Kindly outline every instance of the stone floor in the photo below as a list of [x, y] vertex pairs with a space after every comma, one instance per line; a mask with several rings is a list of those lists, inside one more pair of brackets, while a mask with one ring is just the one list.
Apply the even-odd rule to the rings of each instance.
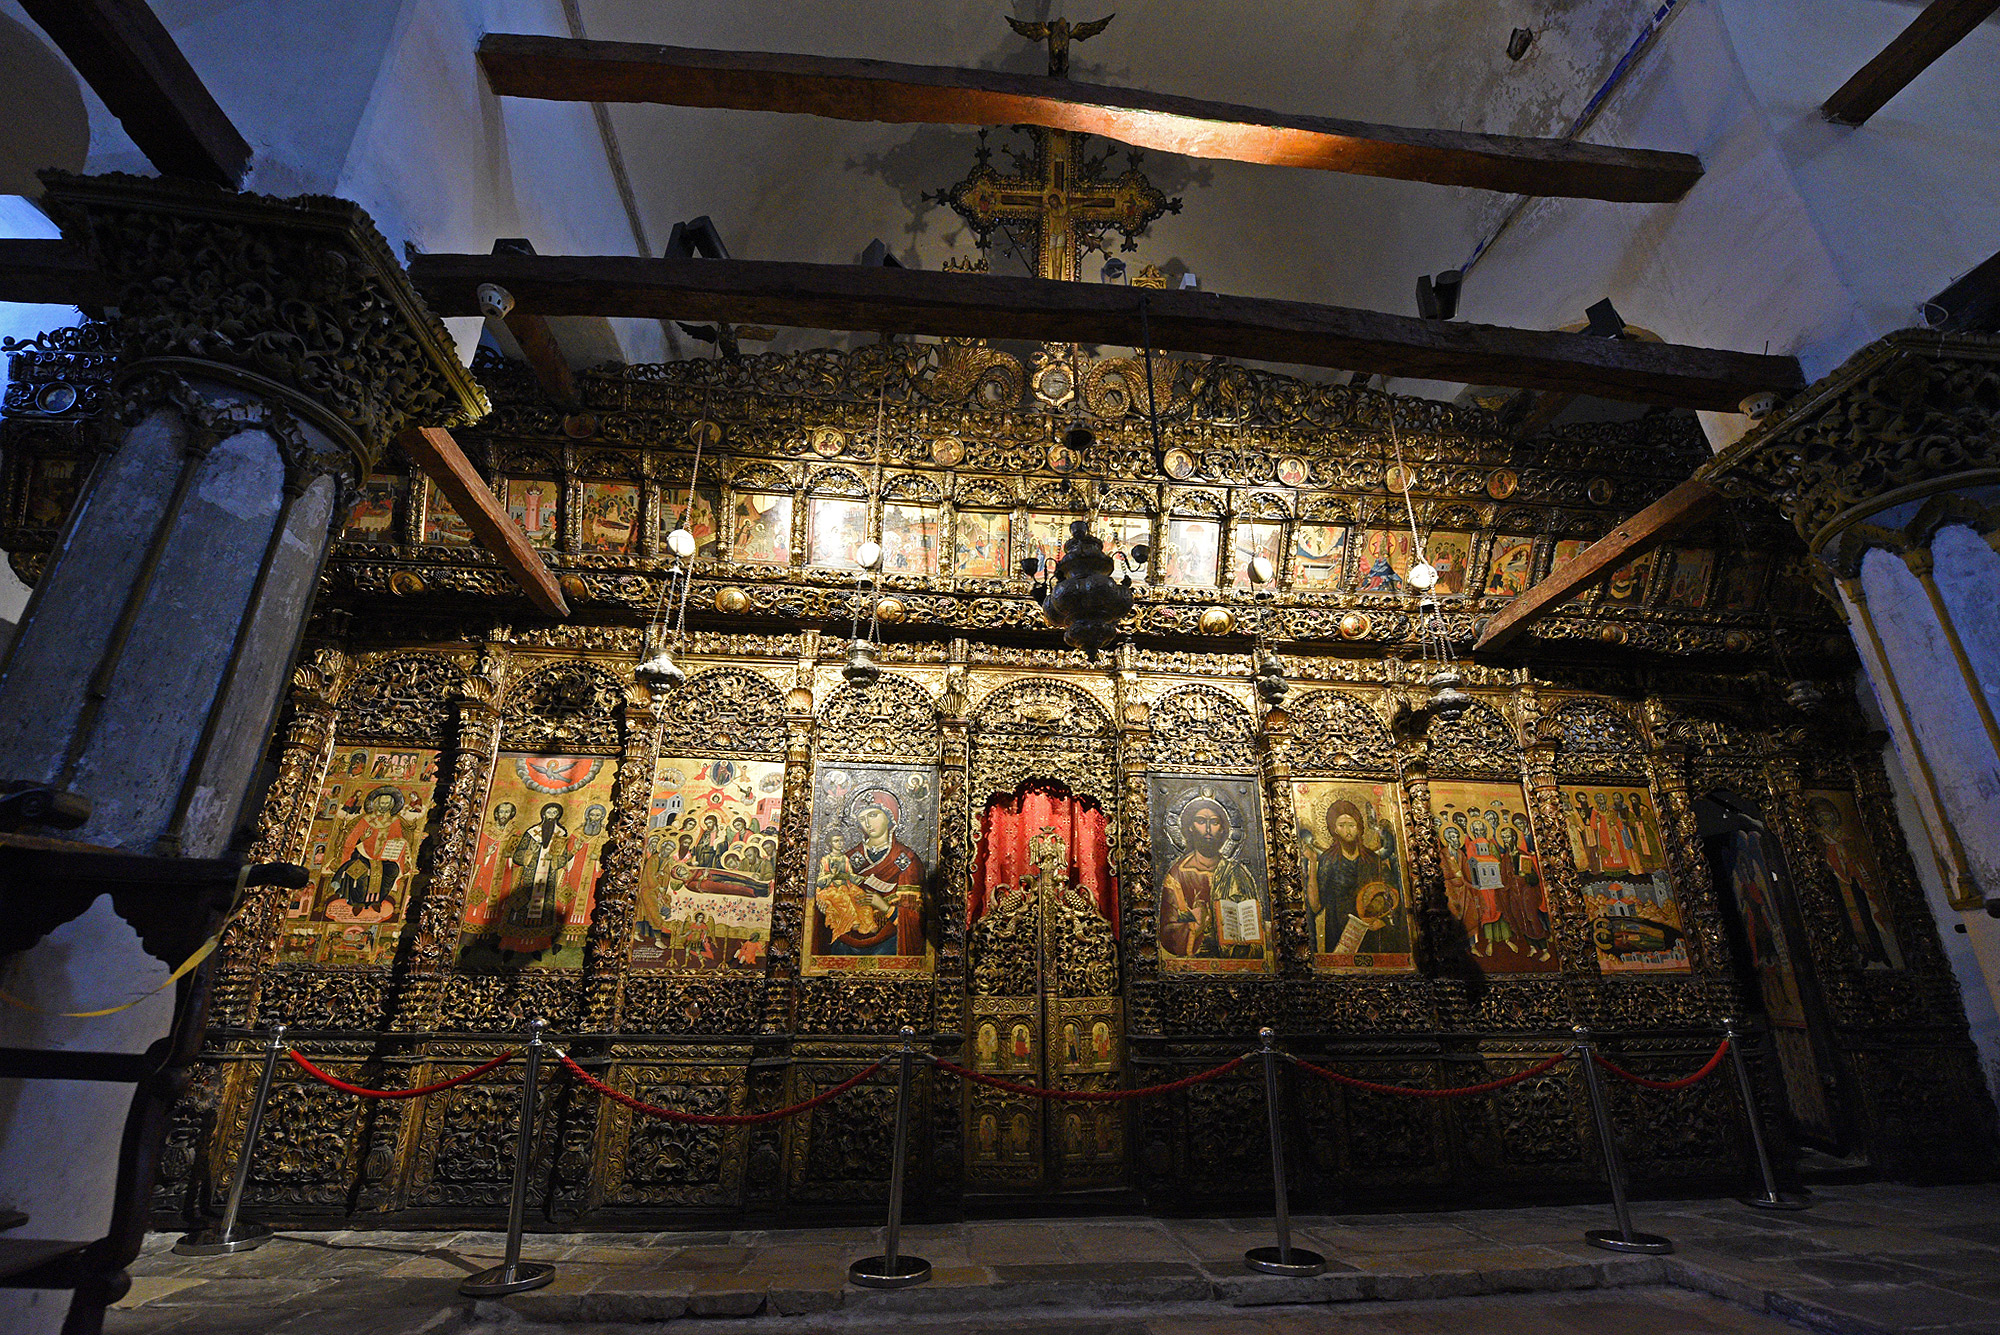
[[1293, 1332], [1604, 1332], [1766, 1332], [1801, 1327], [1860, 1335], [1907, 1331], [2000, 1334], [2000, 1186], [1926, 1188], [1868, 1185], [1824, 1188], [1803, 1214], [1758, 1213], [1731, 1202], [1640, 1202], [1636, 1226], [1672, 1237], [1678, 1250], [1668, 1258], [1616, 1256], [1583, 1244], [1581, 1230], [1610, 1224], [1604, 1206], [1299, 1218], [1295, 1240], [1327, 1254], [1330, 1272], [1308, 1281], [1253, 1275], [1241, 1263], [1244, 1249], [1271, 1242], [1269, 1221], [1114, 1218], [1049, 1221], [975, 1221], [905, 1230], [905, 1249], [934, 1262], [933, 1283], [899, 1292], [864, 1291], [844, 1283], [846, 1262], [880, 1248], [869, 1229], [529, 1236], [526, 1256], [557, 1263], [556, 1282], [533, 1293], [474, 1304], [455, 1295], [458, 1280], [497, 1261], [502, 1240], [492, 1233], [287, 1233], [251, 1254], [199, 1260], [173, 1256], [171, 1235], [157, 1235], [134, 1268], [134, 1288], [106, 1323], [113, 1335], [341, 1332], [436, 1335], [549, 1327], [612, 1333], [670, 1321], [677, 1335], [735, 1332], [1069, 1333], [1087, 1335], [1289, 1335]]

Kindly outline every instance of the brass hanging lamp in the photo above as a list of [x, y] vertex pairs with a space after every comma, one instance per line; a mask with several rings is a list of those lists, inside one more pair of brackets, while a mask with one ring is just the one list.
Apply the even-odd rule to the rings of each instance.
[[[700, 462], [708, 426], [705, 407], [703, 419], [695, 424], [695, 450], [691, 471], [688, 498], [676, 527], [664, 539], [675, 564], [670, 568], [655, 613], [646, 630], [642, 661], [634, 668], [635, 676], [656, 693], [675, 688], [686, 680], [686, 673], [676, 660], [676, 652], [684, 635], [686, 605], [692, 581], [692, 563], [698, 549], [697, 541], [688, 526], [697, 492]], [[666, 622], [666, 610], [678, 583], [678, 596], [674, 624], [670, 633]]]

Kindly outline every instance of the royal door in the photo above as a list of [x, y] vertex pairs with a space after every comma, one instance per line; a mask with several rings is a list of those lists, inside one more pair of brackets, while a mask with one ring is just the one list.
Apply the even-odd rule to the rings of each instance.
[[[1113, 1090], [1124, 1080], [1124, 1028], [1117, 945], [1116, 836], [1111, 806], [1092, 791], [1115, 791], [1116, 744], [1108, 715], [1083, 693], [1057, 683], [1028, 680], [1001, 689], [972, 719], [972, 883], [968, 897], [968, 1065], [1017, 1084], [1069, 1090]], [[1115, 1189], [1124, 1185], [1129, 1122], [1123, 1102], [1062, 1102], [967, 1081], [964, 1096], [967, 1190], [974, 1194], [1024, 1194]]]

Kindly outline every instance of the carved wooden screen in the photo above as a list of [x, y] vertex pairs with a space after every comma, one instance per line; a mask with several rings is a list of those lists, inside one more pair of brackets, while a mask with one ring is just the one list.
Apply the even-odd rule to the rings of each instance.
[[1361, 697], [1338, 691], [1315, 691], [1291, 702], [1294, 766], [1290, 789], [1293, 828], [1285, 832], [1284, 851], [1274, 860], [1295, 883], [1306, 909], [1305, 924], [1315, 970], [1328, 973], [1411, 973], [1415, 962], [1414, 873], [1393, 744], [1383, 723]]
[[517, 1030], [536, 1014], [555, 1020], [582, 1018], [588, 988], [584, 966], [603, 868], [601, 860], [624, 810], [644, 808], [643, 787], [620, 787], [625, 689], [602, 666], [580, 659], [527, 664], [503, 694], [491, 762], [472, 799], [458, 898], [455, 954], [440, 1018], [450, 1027]]
[[1149, 775], [1149, 837], [1158, 919], [1158, 968], [1161, 978], [1233, 975], [1264, 976], [1276, 971], [1278, 940], [1274, 930], [1261, 785], [1255, 774], [1254, 719], [1245, 705], [1216, 688], [1190, 685], [1164, 695], [1151, 706], [1152, 766]]
[[[1544, 719], [1539, 734], [1557, 745], [1556, 762], [1565, 840], [1580, 906], [1600, 973], [1608, 975], [1689, 973], [1695, 925], [1680, 888], [1683, 851], [1672, 846], [1677, 822], [1664, 810], [1648, 779], [1643, 742], [1632, 720], [1613, 703], [1595, 698], [1564, 702]], [[1552, 846], [1543, 853], [1560, 857]]]
[[[1432, 942], [1441, 957], [1458, 959], [1487, 976], [1557, 973], [1564, 967], [1552, 902], [1549, 906], [1541, 853], [1546, 844], [1546, 814], [1533, 811], [1523, 786], [1520, 753], [1511, 724], [1493, 707], [1477, 701], [1457, 719], [1434, 719], [1429, 727], [1431, 837], [1436, 841], [1448, 912], [1463, 937]], [[1531, 994], [1554, 1017], [1560, 999], [1554, 994]]]
[[[1029, 842], [1035, 869], [1023, 884], [989, 902], [967, 934], [968, 1026], [974, 1067], [1058, 1089], [1115, 1088], [1124, 1064], [1124, 1029], [1114, 932], [1099, 900], [1074, 881], [1076, 819], [1035, 832]], [[1117, 791], [1114, 731], [1107, 711], [1074, 685], [1033, 677], [1002, 686], [980, 703], [969, 720], [971, 784], [967, 815], [977, 835], [989, 812], [1018, 811], [1025, 803], [1088, 804], [1081, 829], [1102, 829], [1102, 813], [1114, 809], [1099, 795]], [[1033, 1192], [1117, 1185], [1124, 1178], [1128, 1120], [1122, 1106], [1059, 1105], [970, 1084], [963, 1095], [967, 1182], [978, 1190]]]
[[[636, 797], [641, 773], [650, 777], [643, 808], [620, 807], [620, 844], [605, 878], [595, 935], [619, 980], [615, 1027], [627, 1035], [747, 1036], [759, 1030], [768, 1000], [776, 872], [800, 826], [786, 807], [784, 700], [777, 686], [755, 672], [734, 667], [700, 671], [650, 702], [660, 730], [657, 752], [648, 757], [635, 742], [627, 756]], [[753, 1152], [776, 1161], [781, 1129], [696, 1127], [643, 1117], [607, 1101], [599, 1107], [596, 1186], [614, 1206], [644, 1208], [734, 1205], [742, 1199], [745, 1165]], [[689, 1061], [687, 1049], [628, 1043], [599, 1078], [647, 1102], [691, 1111], [720, 1112], [742, 1107], [749, 1095], [749, 1074], [736, 1062], [739, 1050], [707, 1049], [730, 1060]]]
[[311, 873], [308, 886], [282, 907], [272, 961], [313, 973], [358, 971], [372, 976], [324, 988], [267, 982], [261, 996], [267, 1014], [294, 1026], [321, 1024], [365, 1028], [380, 1017], [380, 975], [394, 966], [411, 925], [421, 917], [432, 887], [428, 848], [438, 829], [440, 775], [451, 766], [452, 701], [465, 677], [459, 665], [441, 654], [402, 653], [365, 661], [338, 700], [332, 746], [309, 804], [299, 811], [296, 857]]

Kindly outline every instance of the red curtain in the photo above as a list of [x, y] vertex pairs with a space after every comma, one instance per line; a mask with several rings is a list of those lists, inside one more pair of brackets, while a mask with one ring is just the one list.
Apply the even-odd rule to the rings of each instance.
[[977, 921], [1005, 890], [1019, 886], [1023, 877], [1035, 876], [1036, 865], [1030, 851], [1030, 839], [1051, 826], [1067, 845], [1069, 883], [1090, 899], [1118, 933], [1119, 909], [1115, 880], [1109, 866], [1105, 813], [1092, 801], [1075, 799], [1062, 784], [1031, 784], [1011, 798], [994, 798], [983, 812], [977, 867], [967, 905], [968, 925]]

